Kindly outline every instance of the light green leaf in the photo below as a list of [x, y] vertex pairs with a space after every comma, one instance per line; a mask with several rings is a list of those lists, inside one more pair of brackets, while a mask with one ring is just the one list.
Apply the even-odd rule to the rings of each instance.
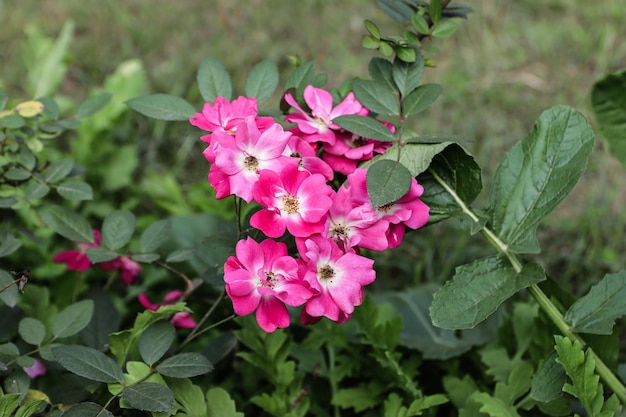
[[333, 122], [350, 132], [357, 134], [365, 138], [388, 142], [392, 142], [396, 140], [393, 133], [384, 125], [381, 122], [369, 117], [357, 115], [344, 115], [333, 119]]
[[92, 263], [96, 263], [107, 262], [114, 260], [120, 256], [117, 252], [108, 250], [109, 249], [98, 247], [88, 248], [85, 251], [87, 256]]
[[491, 417], [520, 417], [514, 406], [506, 404], [502, 399], [492, 397], [488, 394], [483, 392], [476, 392], [471, 395], [470, 399], [481, 404], [479, 411], [483, 413], [487, 414]]
[[615, 320], [626, 314], [626, 271], [621, 271], [614, 274], [607, 274], [598, 284], [594, 285], [586, 295], [579, 299], [570, 307], [565, 316], [565, 320], [571, 325], [573, 331], [583, 333], [604, 334], [608, 335], [612, 333]]
[[427, 35], [429, 34], [430, 30], [428, 23], [424, 17], [424, 16], [421, 15], [417, 13], [413, 14], [412, 21], [411, 20], [412, 25], [418, 33], [422, 34]]
[[19, 404], [19, 400], [20, 394], [2, 394], [0, 397], [0, 416], [12, 416], [14, 411], [18, 408]]
[[421, 112], [431, 105], [439, 96], [443, 90], [439, 84], [425, 84], [418, 87], [402, 100], [402, 112], [404, 116], [407, 116]]
[[584, 116], [574, 109], [562, 105], [545, 111], [539, 118], [530, 134], [509, 151], [497, 171], [494, 181], [490, 200], [491, 222], [495, 232], [509, 247], [514, 253], [535, 253], [540, 250], [534, 233], [538, 223], [564, 199], [575, 185], [585, 169], [588, 158], [593, 148], [594, 133]]
[[96, 113], [102, 109], [107, 106], [111, 99], [112, 94], [108, 92], [104, 92], [97, 95], [93, 96], [89, 98], [78, 107], [75, 113], [75, 117], [79, 118], [83, 118], [92, 115]]
[[602, 134], [607, 141], [609, 150], [614, 157], [626, 168], [626, 70], [610, 74], [597, 81], [593, 87], [591, 95], [591, 100], [594, 112]]
[[126, 245], [130, 240], [135, 229], [136, 223], [135, 217], [131, 212], [124, 210], [116, 210], [107, 215], [103, 222], [102, 231], [102, 244], [113, 251]]
[[405, 166], [398, 162], [387, 160], [380, 160], [368, 168], [366, 178], [367, 188], [373, 207], [377, 208], [396, 201], [405, 195], [409, 190], [411, 186], [412, 178], [411, 174]]
[[145, 382], [134, 385], [125, 388], [122, 394], [123, 400], [133, 407], [143, 411], [164, 412], [170, 412], [173, 410], [174, 398], [173, 392], [166, 386], [153, 382]]
[[55, 318], [52, 325], [52, 332], [55, 337], [60, 338], [71, 336], [79, 332], [88, 325], [93, 315], [94, 308], [94, 304], [92, 300], [84, 300], [72, 304], [60, 311], [58, 315]]
[[157, 366], [156, 369], [161, 375], [177, 378], [183, 378], [192, 377], [205, 374], [213, 370], [213, 366], [203, 354], [192, 352], [182, 353], [170, 357], [166, 359]]
[[63, 345], [53, 348], [53, 353], [56, 361], [67, 370], [75, 374], [95, 381], [107, 383], [122, 383], [124, 380], [122, 371], [112, 359], [101, 352], [92, 348], [76, 345]]
[[153, 252], [157, 249], [169, 239], [171, 231], [171, 222], [168, 220], [159, 220], [159, 221], [152, 223], [142, 234], [140, 238], [140, 248], [143, 253]]
[[[195, 385], [188, 379], [168, 379], [167, 384], [169, 388], [173, 391], [176, 400], [181, 406], [187, 417], [207, 417], [207, 404], [202, 390], [199, 386]], [[222, 414], [219, 416], [223, 416], [226, 414]]]
[[77, 201], [86, 200], [93, 200], [93, 191], [90, 185], [82, 181], [72, 180], [68, 180], [60, 184], [56, 189], [59, 195], [66, 199], [71, 200]]
[[332, 399], [331, 404], [343, 408], [353, 408], [357, 414], [365, 410], [375, 407], [380, 401], [376, 393], [372, 391], [371, 387], [365, 384], [362, 384], [353, 388], [344, 388], [337, 390]]
[[57, 233], [74, 242], [89, 243], [93, 243], [94, 239], [93, 230], [85, 218], [73, 211], [61, 206], [49, 205], [39, 210], [39, 214], [42, 220], [52, 229]]
[[147, 364], [151, 366], [156, 362], [163, 357], [173, 342], [175, 335], [175, 331], [173, 325], [168, 321], [158, 321], [149, 326], [141, 335], [139, 341], [139, 351], [142, 358]]
[[36, 413], [40, 411], [40, 408], [43, 401], [38, 399], [27, 398], [16, 412], [15, 417], [29, 417]]
[[195, 110], [193, 106], [181, 97], [165, 94], [155, 94], [135, 98], [125, 101], [130, 108], [148, 117], [160, 120], [171, 121], [185, 121], [194, 116]]
[[421, 54], [417, 54], [415, 62], [406, 62], [403, 60], [398, 59], [394, 60], [392, 67], [392, 76], [396, 86], [402, 97], [405, 97], [411, 93], [418, 85], [422, 77], [424, 70], [424, 61]]
[[39, 56], [34, 68], [29, 67], [28, 78], [28, 85], [33, 97], [40, 97], [52, 95], [52, 94], [61, 82], [67, 70], [67, 66], [64, 62], [65, 57], [72, 39], [75, 25], [73, 21], [69, 20], [64, 24], [58, 37], [50, 49], [46, 50], [47, 54], [44, 56]]
[[47, 168], [42, 172], [47, 183], [55, 183], [63, 179], [68, 176], [74, 166], [74, 162], [70, 159], [63, 159], [53, 163]]
[[197, 82], [201, 95], [205, 102], [209, 103], [213, 103], [216, 97], [220, 96], [225, 98], [226, 100], [230, 100], [232, 96], [232, 85], [230, 77], [224, 66], [216, 59], [208, 57], [202, 61], [197, 74]]
[[245, 88], [246, 96], [256, 98], [258, 103], [261, 104], [267, 101], [272, 95], [278, 86], [279, 78], [278, 68], [274, 62], [270, 60], [263, 60], [252, 69], [247, 79]]
[[28, 317], [26, 317], [19, 321], [18, 330], [19, 334], [25, 342], [32, 345], [37, 346], [44, 340], [46, 334], [46, 330], [44, 325], [39, 319]]
[[436, 25], [433, 30], [432, 36], [436, 38], [446, 38], [452, 36], [456, 31], [458, 27], [457, 23], [451, 20], [443, 20]]
[[207, 413], [206, 417], [244, 417], [244, 414], [236, 411], [235, 403], [231, 398], [227, 391], [219, 387], [215, 387], [208, 390], [206, 394], [207, 409]]
[[518, 275], [503, 254], [478, 260], [472, 263], [457, 268], [454, 278], [435, 294], [430, 310], [433, 324], [439, 327], [450, 329], [458, 329], [471, 328], [485, 319], [494, 312], [502, 303], [522, 289], [526, 288], [545, 279], [545, 274], [540, 266], [536, 264], [526, 264]]
[[355, 96], [363, 105], [373, 112], [383, 115], [400, 115], [400, 107], [399, 100], [394, 90], [386, 84], [379, 81], [369, 80], [356, 80], [352, 83]]

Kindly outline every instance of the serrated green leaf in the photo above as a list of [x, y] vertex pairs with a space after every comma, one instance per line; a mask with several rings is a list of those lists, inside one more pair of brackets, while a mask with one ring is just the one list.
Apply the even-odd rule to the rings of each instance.
[[514, 253], [535, 253], [539, 251], [535, 230], [539, 222], [563, 200], [575, 185], [585, 169], [588, 158], [593, 148], [594, 133], [584, 116], [574, 109], [559, 105], [542, 113], [529, 135], [510, 150], [496, 172], [490, 199], [491, 221], [494, 231], [509, 247]]
[[245, 88], [246, 96], [256, 98], [259, 105], [265, 102], [270, 98], [278, 86], [279, 78], [278, 68], [274, 62], [270, 60], [263, 60], [254, 67], [249, 74], [247, 79]]
[[153, 252], [157, 249], [169, 239], [171, 231], [171, 222], [168, 220], [159, 220], [159, 221], [152, 223], [142, 234], [140, 238], [140, 248], [143, 253]]
[[626, 70], [607, 75], [596, 82], [593, 87], [591, 95], [591, 100], [593, 109], [602, 134], [607, 141], [609, 150], [614, 157], [626, 168]]
[[112, 413], [105, 409], [100, 405], [95, 403], [89, 402], [84, 402], [75, 404], [68, 410], [63, 413], [63, 417], [114, 417]]
[[369, 80], [356, 80], [352, 83], [355, 96], [359, 102], [373, 112], [383, 115], [399, 115], [400, 107], [395, 91], [386, 84], [379, 81]]
[[63, 159], [53, 163], [47, 168], [42, 172], [46, 181], [53, 184], [65, 178], [71, 171], [75, 163], [70, 159]]
[[352, 388], [345, 388], [337, 390], [332, 399], [331, 404], [343, 408], [354, 408], [355, 412], [359, 413], [365, 410], [372, 408], [378, 404], [380, 400], [376, 394], [369, 385], [362, 384], [362, 385]]
[[113, 251], [126, 245], [130, 240], [134, 232], [136, 224], [135, 216], [131, 212], [124, 210], [116, 210], [107, 215], [103, 222], [102, 231], [102, 244]]
[[67, 337], [77, 333], [87, 326], [93, 315], [94, 308], [94, 304], [92, 300], [83, 300], [72, 304], [60, 311], [53, 321], [52, 330], [53, 335], [58, 338]]
[[89, 200], [93, 200], [93, 191], [90, 185], [82, 181], [72, 180], [68, 180], [58, 185], [56, 189], [59, 195], [66, 199], [76, 201]]
[[443, 20], [436, 25], [433, 30], [432, 36], [436, 38], [446, 38], [452, 36], [456, 31], [458, 27], [457, 23], [451, 20]]
[[49, 194], [50, 188], [47, 184], [38, 182], [31, 182], [24, 190], [25, 196], [30, 200], [35, 200], [40, 199]]
[[230, 77], [227, 71], [221, 62], [213, 58], [208, 57], [202, 61], [197, 74], [197, 82], [201, 95], [205, 102], [212, 103], [219, 96], [223, 97], [227, 100], [230, 100], [232, 96], [232, 85]]
[[[187, 417], [207, 417], [207, 404], [202, 390], [199, 386], [195, 385], [188, 379], [168, 379], [167, 384], [174, 394], [176, 400], [181, 406]], [[220, 417], [229, 417], [225, 414], [221, 414]]]
[[46, 330], [44, 325], [39, 319], [28, 317], [26, 317], [19, 321], [18, 330], [19, 334], [25, 342], [32, 345], [37, 346], [44, 340], [46, 334]]
[[120, 256], [117, 252], [108, 250], [109, 249], [98, 247], [88, 248], [85, 251], [87, 256], [92, 263], [96, 263], [107, 262], [114, 260]]
[[154, 94], [135, 98], [125, 101], [130, 108], [148, 117], [160, 120], [171, 121], [185, 121], [194, 116], [195, 110], [193, 106], [181, 97], [165, 94]]
[[392, 63], [388, 60], [383, 58], [377, 57], [373, 57], [370, 61], [368, 65], [368, 73], [371, 79], [377, 82], [386, 84], [389, 88], [394, 89], [396, 88], [393, 80], [392, 69]]
[[124, 380], [122, 371], [112, 359], [103, 353], [92, 348], [76, 345], [62, 345], [54, 348], [53, 353], [56, 361], [67, 370], [75, 374], [95, 381], [107, 383], [123, 383]]
[[126, 387], [122, 393], [122, 397], [127, 403], [135, 408], [143, 411], [162, 412], [170, 412], [173, 410], [174, 398], [173, 392], [166, 386], [153, 382], [142, 382], [142, 383]]
[[79, 118], [83, 118], [92, 115], [96, 113], [102, 109], [107, 106], [111, 99], [112, 94], [108, 92], [104, 92], [97, 95], [93, 96], [89, 98], [78, 107], [75, 113], [75, 117]]
[[509, 405], [499, 398], [492, 398], [489, 394], [482, 392], [476, 392], [471, 395], [470, 399], [477, 402], [482, 405], [479, 410], [481, 412], [487, 414], [491, 417], [520, 417], [513, 405]]
[[414, 62], [406, 62], [402, 60], [395, 59], [392, 66], [392, 76], [395, 84], [402, 97], [405, 97], [411, 93], [418, 85], [422, 77], [424, 70], [424, 61], [421, 54], [417, 54]]
[[354, 133], [366, 138], [387, 142], [392, 142], [396, 140], [392, 132], [384, 125], [380, 122], [372, 118], [358, 115], [346, 115], [334, 118], [333, 122], [350, 132]]
[[367, 171], [366, 181], [368, 193], [370, 197], [373, 207], [377, 208], [396, 201], [405, 195], [411, 187], [412, 177], [408, 169], [401, 163], [389, 160], [380, 160], [373, 164]]
[[75, 212], [69, 209], [63, 207], [52, 205], [48, 205], [39, 210], [39, 215], [46, 224], [57, 233], [75, 242], [88, 243], [93, 243], [94, 237], [93, 231], [86, 219]]
[[193, 352], [188, 352], [175, 355], [166, 359], [157, 366], [156, 369], [161, 375], [177, 378], [187, 378], [205, 374], [213, 370], [213, 366], [204, 355]]
[[616, 320], [626, 314], [626, 271], [621, 271], [614, 274], [607, 274], [598, 284], [594, 285], [586, 295], [579, 299], [570, 307], [565, 316], [565, 320], [572, 326], [571, 329], [576, 332], [599, 334], [611, 334]]
[[556, 361], [557, 357], [556, 352], [552, 352], [548, 357], [539, 364], [537, 372], [533, 377], [530, 394], [531, 398], [537, 401], [546, 402], [553, 401], [562, 396], [563, 392], [562, 390], [567, 378], [564, 368]]
[[540, 266], [536, 264], [526, 264], [519, 274], [513, 269], [507, 259], [502, 254], [481, 259], [469, 264], [457, 268], [453, 279], [447, 283], [440, 291], [435, 294], [430, 310], [433, 324], [439, 327], [450, 329], [458, 329], [471, 328], [485, 319], [497, 309], [499, 305], [522, 289], [526, 288], [545, 279], [545, 274]]
[[244, 414], [236, 411], [235, 403], [231, 398], [227, 391], [219, 387], [215, 387], [208, 390], [206, 394], [207, 409], [207, 413], [206, 417], [244, 417]]
[[173, 342], [175, 335], [175, 331], [173, 325], [167, 321], [160, 321], [152, 324], [141, 334], [139, 341], [139, 351], [142, 358], [147, 364], [151, 366], [163, 357]]
[[432, 104], [439, 96], [443, 90], [439, 84], [425, 84], [418, 87], [402, 100], [402, 111], [404, 116], [406, 116], [418, 113], [424, 110]]

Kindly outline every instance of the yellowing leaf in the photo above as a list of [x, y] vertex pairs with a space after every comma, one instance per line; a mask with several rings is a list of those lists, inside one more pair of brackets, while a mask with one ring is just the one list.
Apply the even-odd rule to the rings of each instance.
[[15, 106], [15, 110], [20, 116], [29, 118], [35, 116], [39, 114], [44, 110], [44, 106], [42, 102], [34, 100], [23, 102]]
[[27, 394], [26, 399], [30, 399], [39, 400], [43, 401], [49, 404], [51, 404], [49, 397], [43, 392], [42, 391], [30, 389]]

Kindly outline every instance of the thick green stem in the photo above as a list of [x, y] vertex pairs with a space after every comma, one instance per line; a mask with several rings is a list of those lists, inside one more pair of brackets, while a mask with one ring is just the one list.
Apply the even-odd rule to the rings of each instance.
[[[586, 345], [585, 341], [578, 335], [571, 331], [570, 327], [559, 310], [550, 300], [537, 284], [529, 286], [528, 290], [535, 300], [561, 332], [565, 336], [580, 343], [582, 348]], [[610, 369], [606, 365], [595, 353], [592, 349], [589, 349], [596, 363], [596, 371], [605, 384], [615, 393], [623, 404], [626, 404], [626, 388]], [[483, 236], [495, 247], [497, 251], [505, 255], [509, 260], [515, 271], [519, 273], [522, 269], [522, 264], [503, 241], [489, 228], [482, 226], [480, 231]], [[433, 177], [446, 191], [451, 196], [462, 211], [466, 215], [475, 223], [479, 223], [480, 219], [447, 183], [433, 170], [429, 168], [429, 172]]]

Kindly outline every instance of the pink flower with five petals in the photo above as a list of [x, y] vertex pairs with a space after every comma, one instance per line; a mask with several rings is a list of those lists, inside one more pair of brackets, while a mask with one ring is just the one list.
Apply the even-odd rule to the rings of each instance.
[[68, 250], [60, 252], [53, 257], [53, 261], [56, 263], [65, 263], [68, 270], [85, 271], [93, 265], [87, 256], [85, 250], [89, 248], [100, 247], [101, 243], [101, 234], [99, 230], [94, 230], [93, 232], [94, 236], [93, 243], [76, 243], [81, 250]]

